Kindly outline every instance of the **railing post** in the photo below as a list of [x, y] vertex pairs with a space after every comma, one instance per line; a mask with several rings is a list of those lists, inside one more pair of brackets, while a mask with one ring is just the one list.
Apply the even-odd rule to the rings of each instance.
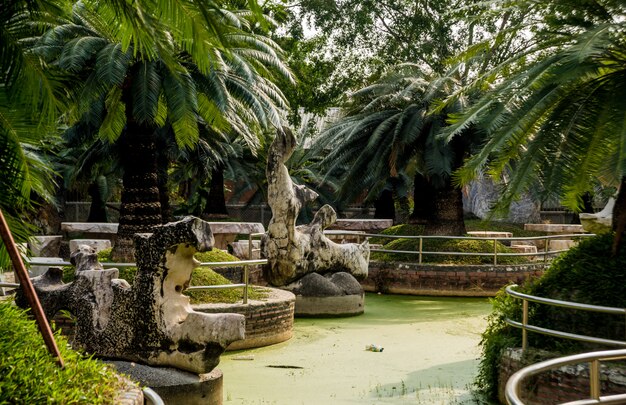
[[419, 252], [418, 263], [421, 264], [422, 264], [422, 257], [423, 243], [423, 239], [420, 235], [419, 242]]
[[549, 250], [549, 240], [547, 237], [543, 240], [545, 241], [544, 252], [544, 268], [547, 264], [547, 257]]
[[243, 299], [243, 303], [245, 306], [248, 302], [248, 294], [249, 274], [249, 270], [248, 265], [244, 265], [244, 284]]
[[590, 362], [590, 397], [595, 400], [599, 400], [600, 396], [600, 373], [599, 375], [600, 367], [600, 363], [598, 359], [594, 359], [594, 360]]
[[526, 351], [528, 343], [527, 340], [527, 331], [526, 327], [528, 323], [528, 302], [526, 299], [522, 299], [523, 304], [523, 308], [522, 325], [523, 325], [522, 332], [522, 351]]
[[496, 265], [497, 265], [497, 239], [494, 238], [494, 259], [493, 264]]
[[250, 233], [248, 239], [249, 244], [248, 247], [248, 260], [252, 260], [253, 247], [252, 242], [252, 233]]

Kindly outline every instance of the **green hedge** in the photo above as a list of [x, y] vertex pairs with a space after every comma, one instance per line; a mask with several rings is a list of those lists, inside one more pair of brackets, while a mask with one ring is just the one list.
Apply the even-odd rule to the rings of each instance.
[[[494, 249], [493, 241], [483, 240], [423, 239], [422, 250], [434, 252], [493, 253]], [[423, 255], [423, 263], [459, 264], [476, 265], [493, 263], [493, 256], [467, 256], [445, 255]], [[383, 244], [383, 249], [419, 252], [419, 239], [410, 239], [404, 238], [394, 239], [379, 237], [370, 238], [371, 243]], [[423, 235], [423, 226], [403, 224], [391, 227], [381, 232], [381, 234], [388, 235], [417, 236]], [[418, 254], [388, 253], [372, 252], [371, 260], [387, 261], [418, 262]], [[523, 256], [502, 256], [498, 258], [498, 264], [521, 264], [529, 262], [528, 258]], [[497, 241], [496, 245], [498, 253], [512, 253], [515, 251]], [[489, 229], [498, 231], [497, 226], [493, 226]], [[510, 231], [510, 224], [505, 227]]]
[[[626, 308], [626, 247], [622, 247], [615, 257], [610, 253], [614, 234], [610, 233], [585, 239], [553, 261], [542, 277], [528, 282], [516, 290], [532, 295], [593, 305]], [[497, 394], [497, 368], [505, 348], [521, 346], [521, 330], [509, 326], [504, 322], [505, 318], [521, 321], [522, 311], [522, 301], [511, 298], [503, 290], [492, 300], [493, 310], [488, 319], [488, 326], [482, 336], [482, 354], [478, 377], [476, 383], [481, 391], [494, 398]], [[624, 340], [625, 321], [622, 316], [579, 311], [531, 303], [529, 307], [529, 323], [538, 326], [573, 333], [617, 340]], [[531, 332], [528, 336], [529, 347], [533, 349], [529, 353], [535, 355], [537, 350], [553, 352], [554, 356], [610, 348], [606, 346], [596, 345], [546, 336]]]
[[127, 389], [130, 383], [124, 381], [104, 364], [70, 349], [66, 339], [57, 330], [55, 338], [65, 364], [63, 369], [58, 367], [55, 360], [48, 352], [36, 325], [23, 310], [19, 309], [10, 302], [1, 302], [0, 307], [0, 404], [40, 404], [49, 403], [72, 404], [112, 404], [120, 390]]

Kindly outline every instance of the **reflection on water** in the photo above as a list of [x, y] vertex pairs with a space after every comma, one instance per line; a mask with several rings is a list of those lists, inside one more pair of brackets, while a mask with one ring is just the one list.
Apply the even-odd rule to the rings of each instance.
[[[365, 314], [357, 317], [328, 319], [296, 319], [293, 337], [290, 341], [268, 347], [225, 354], [219, 367], [224, 373], [225, 404], [473, 404], [469, 388], [473, 380], [478, 362], [480, 336], [486, 324], [485, 319], [491, 308], [486, 299], [400, 296], [367, 294]], [[383, 352], [366, 351], [365, 346], [375, 344], [384, 348]], [[243, 357], [252, 360], [236, 360]]]

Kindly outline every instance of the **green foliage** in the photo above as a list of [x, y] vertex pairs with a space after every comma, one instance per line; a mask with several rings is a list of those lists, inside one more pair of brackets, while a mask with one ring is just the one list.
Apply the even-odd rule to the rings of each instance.
[[[626, 266], [626, 248], [622, 248], [616, 256], [611, 256], [612, 234], [606, 234], [585, 239], [555, 260], [541, 278], [528, 282], [516, 290], [524, 293], [548, 298], [581, 303], [622, 308], [626, 307], [626, 276], [623, 271]], [[509, 326], [504, 322], [506, 317], [520, 322], [522, 314], [522, 301], [511, 298], [502, 289], [493, 301], [494, 308], [488, 319], [488, 327], [481, 337], [482, 354], [479, 372], [476, 382], [480, 390], [494, 398], [497, 394], [497, 370], [503, 350], [509, 347], [518, 347], [521, 343], [521, 331]], [[561, 331], [623, 341], [624, 335], [625, 323], [621, 316], [570, 310], [558, 307], [536, 304], [529, 304], [529, 324]], [[529, 346], [538, 350], [549, 350], [562, 355], [576, 352], [606, 349], [606, 346], [595, 345], [555, 338], [534, 333], [529, 333]]]
[[[489, 137], [481, 151], [469, 159], [456, 178], [463, 184], [482, 172], [488, 172], [498, 180], [504, 173], [508, 178], [496, 211], [504, 212], [520, 193], [530, 190], [541, 191], [541, 197], [559, 199], [573, 211], [582, 207], [582, 195], [593, 190], [598, 183], [616, 186], [626, 171], [626, 160], [622, 158], [626, 145], [626, 103], [621, 95], [626, 91], [626, 26], [624, 8], [614, 1], [575, 2], [571, 0], [526, 1], [501, 2], [496, 9], [488, 9], [485, 13], [516, 11], [526, 11], [529, 18], [508, 32], [508, 36], [529, 36], [533, 42], [516, 50], [513, 56], [477, 78], [465, 91], [487, 90], [461, 116], [455, 116], [445, 135], [449, 140], [470, 126], [478, 126]], [[485, 45], [494, 47], [494, 39]]]
[[[234, 289], [221, 289], [194, 291], [184, 291], [183, 293], [189, 296], [191, 304], [214, 303], [234, 303], [242, 300], [242, 288], [236, 288]], [[199, 267], [193, 270], [190, 286], [209, 285], [223, 285], [232, 284], [232, 282], [211, 269], [207, 267]], [[201, 262], [221, 262], [238, 261], [239, 259], [219, 249], [214, 249], [210, 251], [196, 253], [195, 258]], [[119, 269], [119, 278], [126, 280], [132, 285], [137, 270], [136, 267], [125, 267]], [[251, 299], [262, 299], [267, 297], [267, 291], [261, 288], [248, 286], [248, 297]], [[112, 249], [106, 249], [98, 252], [98, 260], [103, 263], [111, 262], [111, 255]], [[68, 283], [74, 279], [74, 267], [64, 266], [63, 282]]]
[[[463, 240], [423, 239], [422, 251], [482, 253], [493, 253], [493, 241]], [[423, 261], [429, 263], [460, 264], [493, 264], [493, 257], [487, 256], [465, 256], [423, 255]], [[468, 231], [475, 230], [485, 230], [514, 232], [514, 236], [537, 236], [533, 234], [528, 235], [521, 231], [521, 226], [517, 224], [471, 220], [465, 220]], [[371, 243], [383, 245], [383, 249], [410, 251], [419, 252], [419, 239], [396, 239], [376, 237], [370, 239]], [[400, 224], [383, 230], [380, 234], [402, 236], [415, 236], [424, 235], [424, 225]], [[371, 260], [417, 262], [417, 254], [385, 253], [372, 252]], [[498, 258], [498, 264], [517, 264], [528, 263], [528, 259], [524, 257], [511, 257], [503, 256]], [[497, 247], [498, 253], [513, 253], [511, 249], [498, 242]]]
[[54, 359], [48, 352], [36, 325], [26, 312], [6, 301], [0, 304], [0, 353], [0, 376], [0, 404], [34, 404], [51, 403], [74, 404], [109, 404], [114, 403], [118, 393], [128, 387], [129, 383], [124, 382], [107, 366], [97, 360], [86, 357], [70, 348], [66, 338], [56, 331], [55, 338], [65, 364], [63, 369], [59, 368]]

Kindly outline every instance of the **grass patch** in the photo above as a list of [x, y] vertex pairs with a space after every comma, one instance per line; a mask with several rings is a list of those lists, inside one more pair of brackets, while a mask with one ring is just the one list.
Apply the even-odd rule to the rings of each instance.
[[58, 330], [55, 334], [55, 339], [66, 366], [61, 370], [48, 352], [36, 325], [24, 310], [18, 308], [9, 302], [0, 303], [0, 359], [0, 404], [37, 404], [50, 403], [73, 404], [114, 404], [119, 391], [129, 388], [129, 383], [120, 379], [118, 375], [104, 364], [69, 348], [67, 340]]
[[[216, 303], [235, 303], [242, 300], [243, 296], [242, 288], [236, 288], [232, 289], [218, 289], [195, 291], [183, 291], [183, 294], [189, 296], [191, 304]], [[199, 267], [193, 270], [190, 285], [194, 286], [234, 284], [231, 281], [207, 267]], [[194, 257], [201, 262], [221, 262], [240, 261], [237, 257], [231, 255], [219, 249], [214, 249], [210, 251], [196, 253]], [[260, 300], [266, 298], [269, 294], [267, 289], [258, 287], [248, 286], [248, 295], [249, 299]], [[119, 268], [119, 278], [126, 280], [132, 285], [137, 270], [136, 267]], [[74, 279], [74, 266], [67, 266], [63, 268], [63, 281], [67, 283]], [[98, 252], [98, 260], [103, 263], [112, 262], [111, 257], [111, 249], [106, 249]]]

